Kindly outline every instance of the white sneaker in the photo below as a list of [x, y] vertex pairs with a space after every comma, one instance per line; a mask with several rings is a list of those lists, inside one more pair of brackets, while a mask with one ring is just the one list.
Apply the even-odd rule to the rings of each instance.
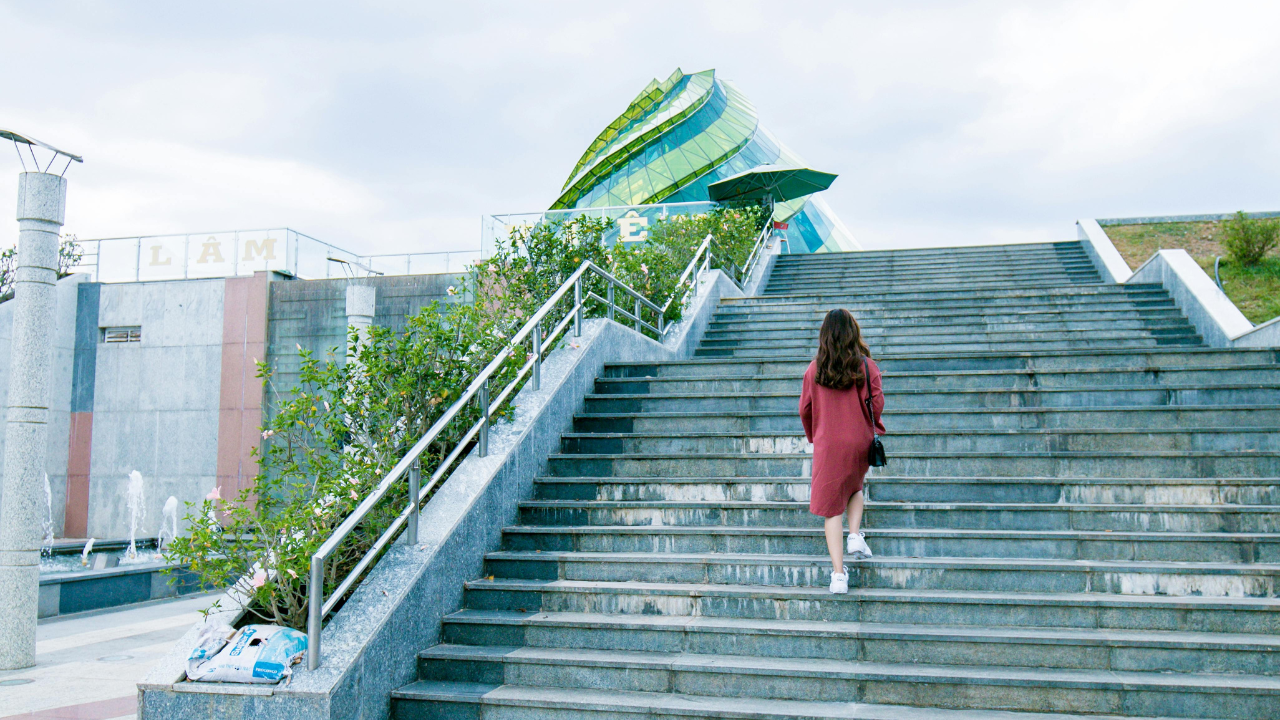
[[848, 569], [845, 565], [842, 569], [844, 570], [843, 574], [832, 573], [830, 585], [829, 589], [832, 594], [847, 594], [848, 590]]
[[866, 542], [864, 533], [860, 532], [856, 534], [852, 533], [848, 536], [847, 545], [847, 554], [854, 559], [868, 559], [874, 556]]

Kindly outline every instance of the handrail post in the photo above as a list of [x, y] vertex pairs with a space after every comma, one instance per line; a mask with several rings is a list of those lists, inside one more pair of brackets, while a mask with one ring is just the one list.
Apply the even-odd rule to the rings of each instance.
[[641, 332], [642, 328], [641, 313], [642, 307], [640, 299], [636, 297], [635, 304], [635, 328], [637, 332]]
[[615, 285], [611, 280], [607, 287], [607, 298], [608, 302], [607, 315], [608, 320], [612, 321], [615, 320]]
[[479, 457], [486, 457], [488, 453], [489, 427], [489, 384], [487, 378], [479, 389], [478, 397], [478, 401], [481, 411], [481, 424], [478, 441], [478, 453]]
[[419, 519], [419, 509], [418, 504], [421, 485], [420, 460], [415, 459], [409, 470], [409, 513], [407, 531], [407, 543], [412, 546], [417, 545], [418, 541]]
[[582, 299], [582, 281], [580, 276], [575, 282], [574, 289], [575, 314], [574, 315], [574, 337], [581, 337], [581, 327], [583, 318]]
[[536, 391], [540, 389], [540, 374], [542, 347], [541, 327], [540, 324], [534, 326], [532, 333], [532, 351], [534, 358], [532, 369], [531, 385], [532, 390]]
[[308, 642], [307, 649], [309, 670], [314, 670], [318, 668], [320, 663], [320, 640], [323, 604], [323, 558], [314, 554], [311, 559], [310, 576], [308, 590], [308, 613], [307, 630]]

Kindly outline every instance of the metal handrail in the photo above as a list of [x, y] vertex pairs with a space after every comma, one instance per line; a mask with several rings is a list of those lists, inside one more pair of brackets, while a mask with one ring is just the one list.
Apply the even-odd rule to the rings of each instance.
[[[685, 297], [680, 291], [702, 259], [702, 267], [698, 274], [709, 266], [712, 235], [707, 235], [667, 301], [661, 308], [611, 274], [586, 260], [538, 309], [495, 357], [480, 372], [461, 395], [413, 446], [311, 557], [308, 591], [308, 668], [314, 670], [319, 666], [321, 626], [324, 618], [351, 589], [404, 526], [411, 545], [417, 543], [419, 506], [443, 478], [473, 438], [478, 437], [477, 450], [480, 457], [487, 456], [490, 418], [529, 374], [533, 390], [539, 389], [543, 353], [572, 322], [575, 336], [580, 336], [585, 302], [589, 299], [605, 304], [610, 320], [618, 313], [635, 322], [637, 330], [647, 329], [663, 338], [669, 329], [664, 318], [672, 303]], [[407, 472], [410, 501], [328, 598], [324, 599], [324, 566], [339, 546]], [[438, 466], [424, 486], [420, 481], [420, 456], [474, 398], [481, 407], [481, 415]], [[489, 396], [489, 380], [527, 339], [531, 339], [531, 354], [512, 379], [491, 403]], [[574, 294], [574, 305], [546, 338], [542, 338], [542, 322], [571, 290]], [[589, 291], [584, 298], [582, 280], [588, 271], [607, 281], [607, 299]], [[634, 300], [634, 313], [620, 308], [614, 301], [617, 287]], [[645, 308], [657, 313], [657, 326], [646, 322], [640, 317]], [[696, 296], [698, 276], [694, 274], [691, 286]]]
[[767, 240], [770, 235], [772, 222], [767, 221], [758, 236], [752, 250], [743, 266], [741, 278], [741, 283], [744, 287], [749, 280], [754, 270], [755, 265], [765, 254], [761, 251], [766, 247]]

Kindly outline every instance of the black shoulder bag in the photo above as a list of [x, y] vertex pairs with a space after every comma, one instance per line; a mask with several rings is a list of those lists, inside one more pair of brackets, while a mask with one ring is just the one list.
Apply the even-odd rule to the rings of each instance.
[[872, 401], [869, 371], [866, 358], [864, 355], [864, 381], [867, 387], [867, 396], [865, 401], [873, 435], [873, 439], [869, 449], [868, 459], [870, 467], [884, 467], [887, 463], [886, 454], [880, 437], [875, 433], [875, 418]]

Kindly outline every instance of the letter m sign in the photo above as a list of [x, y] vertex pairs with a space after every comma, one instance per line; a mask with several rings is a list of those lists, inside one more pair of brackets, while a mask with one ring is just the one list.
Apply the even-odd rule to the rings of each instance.
[[259, 241], [246, 240], [244, 246], [243, 261], [251, 261], [257, 258], [268, 260], [276, 260], [275, 250], [276, 238], [265, 238]]

